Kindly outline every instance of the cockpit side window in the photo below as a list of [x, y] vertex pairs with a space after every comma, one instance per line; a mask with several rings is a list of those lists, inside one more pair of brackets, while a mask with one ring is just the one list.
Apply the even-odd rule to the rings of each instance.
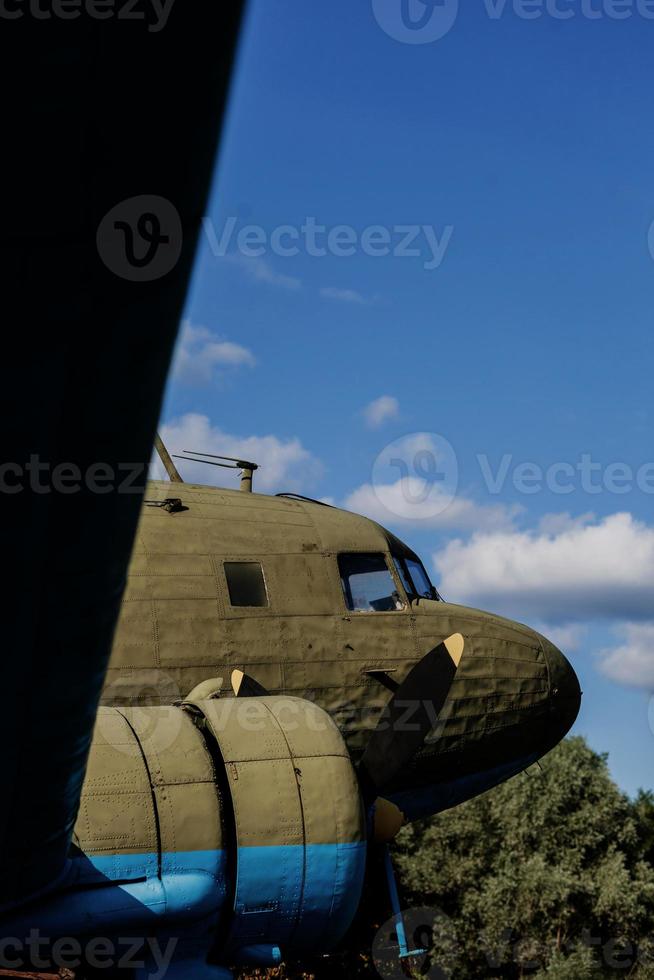
[[432, 584], [424, 567], [420, 561], [416, 559], [394, 556], [394, 560], [397, 571], [409, 596], [433, 599], [440, 599], [438, 592]]
[[432, 584], [422, 563], [411, 559], [407, 559], [406, 564], [410, 575], [414, 584], [416, 592], [419, 596], [433, 599], [438, 597], [437, 591]]
[[413, 583], [409, 574], [404, 560], [394, 556], [393, 558], [396, 569], [399, 576], [405, 589], [406, 593], [410, 596], [415, 594], [415, 591]]
[[383, 554], [345, 554], [338, 557], [339, 570], [345, 599], [348, 609], [359, 612], [381, 612], [405, 610], [406, 605], [398, 590], [394, 579]]

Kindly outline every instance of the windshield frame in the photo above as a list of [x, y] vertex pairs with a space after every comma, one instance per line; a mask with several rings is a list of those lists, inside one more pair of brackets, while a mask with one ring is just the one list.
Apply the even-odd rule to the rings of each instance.
[[[392, 555], [381, 550], [375, 551], [355, 551], [339, 552], [336, 556], [343, 603], [348, 615], [369, 615], [371, 611], [377, 616], [391, 614], [395, 615], [399, 612], [407, 612], [410, 605], [410, 597], [406, 592], [403, 581], [398, 582], [398, 572]], [[347, 586], [343, 573], [343, 567], [349, 559], [379, 559], [395, 588], [392, 595], [396, 595], [399, 605], [392, 609], [367, 609], [357, 608], [354, 604], [354, 599], [348, 582]]]
[[[415, 599], [428, 599], [436, 601], [442, 601], [441, 597], [431, 580], [422, 561], [413, 553], [398, 554], [397, 551], [392, 551], [391, 556], [395, 567], [410, 600]], [[414, 578], [408, 565], [408, 562], [413, 562], [421, 569], [425, 579], [429, 586], [429, 594], [424, 593], [417, 590]]]

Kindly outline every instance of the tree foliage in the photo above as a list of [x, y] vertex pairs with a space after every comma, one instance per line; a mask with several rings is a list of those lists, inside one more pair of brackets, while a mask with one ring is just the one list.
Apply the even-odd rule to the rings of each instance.
[[395, 859], [409, 905], [432, 906], [449, 916], [458, 938], [459, 956], [454, 976], [463, 978], [535, 976], [538, 980], [582, 980], [614, 975], [650, 980], [654, 975], [654, 869], [651, 862], [654, 842], [654, 796], [643, 792], [633, 802], [620, 792], [609, 775], [606, 757], [593, 752], [581, 737], [569, 738], [544, 760], [542, 772], [536, 769], [459, 808], [405, 829], [397, 842]]

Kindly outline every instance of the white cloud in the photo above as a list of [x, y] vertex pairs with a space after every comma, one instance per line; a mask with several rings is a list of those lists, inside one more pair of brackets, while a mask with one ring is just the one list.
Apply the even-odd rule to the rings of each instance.
[[529, 624], [539, 632], [547, 637], [558, 647], [562, 650], [567, 653], [578, 650], [584, 641], [588, 629], [587, 624], [581, 623], [571, 623], [555, 625], [541, 622], [533, 622]]
[[622, 642], [616, 647], [601, 651], [599, 655], [601, 670], [605, 675], [621, 684], [642, 688], [654, 692], [654, 622], [631, 623], [627, 622], [616, 628], [616, 632], [622, 635]]
[[378, 428], [386, 421], [399, 417], [399, 403], [396, 397], [387, 395], [383, 395], [369, 403], [363, 410], [363, 414], [367, 425], [371, 428]]
[[[263, 492], [298, 491], [315, 483], [322, 474], [322, 465], [296, 438], [284, 440], [272, 435], [243, 437], [226, 433], [211, 424], [206, 415], [189, 413], [160, 427], [160, 434], [170, 454], [185, 450], [244, 459], [258, 464], [260, 468], [254, 475], [254, 489]], [[175, 464], [186, 482], [238, 488], [238, 474], [219, 467], [175, 459]]]
[[[448, 491], [442, 491], [437, 483], [427, 488], [425, 481], [414, 477], [406, 477], [389, 484], [365, 484], [354, 490], [342, 504], [346, 509], [363, 514], [382, 524], [415, 530], [499, 528], [512, 527], [515, 516], [522, 510], [519, 506], [507, 507], [503, 504], [481, 505], [460, 495], [450, 501]], [[446, 494], [442, 507], [438, 503], [438, 497], [442, 493]]]
[[619, 513], [591, 523], [587, 515], [581, 521], [562, 523], [560, 530], [549, 533], [540, 529], [534, 532], [513, 530], [474, 534], [469, 541], [454, 540], [434, 556], [443, 591], [451, 601], [469, 603], [519, 616], [557, 624], [595, 619], [645, 619], [651, 616], [654, 605], [654, 528], [638, 521], [628, 513]]
[[299, 278], [279, 273], [273, 270], [269, 263], [260, 259], [255, 261], [252, 272], [256, 280], [275, 286], [290, 290], [299, 290], [301, 287], [301, 281]]
[[567, 514], [545, 516], [534, 531], [504, 531], [473, 534], [469, 541], [452, 541], [433, 557], [440, 578], [440, 588], [448, 600], [490, 609], [530, 623], [566, 652], [580, 647], [589, 628], [601, 621], [609, 623], [617, 639], [596, 655], [599, 668], [611, 681], [654, 692], [654, 528], [623, 512], [600, 519], [588, 513], [574, 519]]
[[325, 298], [345, 303], [361, 305], [368, 305], [372, 301], [367, 299], [364, 295], [356, 290], [343, 288], [331, 287], [324, 287], [320, 289], [320, 295]]
[[454, 449], [445, 438], [435, 433], [417, 432], [396, 439], [383, 448], [373, 464], [371, 482], [358, 487], [345, 499], [345, 508], [367, 515], [382, 524], [419, 531], [434, 529], [464, 529], [468, 530], [512, 528], [515, 516], [524, 509], [518, 505], [507, 507], [501, 503], [486, 505], [477, 503], [458, 492], [458, 463]]
[[184, 383], [196, 385], [205, 385], [210, 383], [216, 370], [220, 368], [231, 368], [243, 366], [252, 367], [256, 363], [254, 356], [250, 350], [238, 344], [220, 338], [207, 327], [193, 325], [190, 320], [185, 320], [182, 325], [173, 363], [173, 375]]
[[222, 256], [221, 261], [230, 262], [238, 266], [252, 279], [257, 282], [261, 282], [276, 287], [291, 291], [296, 291], [302, 288], [302, 281], [296, 277], [277, 272], [267, 259], [256, 257], [249, 257], [239, 253]]
[[587, 512], [581, 515], [575, 517], [566, 512], [552, 513], [544, 515], [538, 522], [538, 530], [545, 535], [555, 535], [591, 524], [596, 521], [596, 515], [591, 512]]

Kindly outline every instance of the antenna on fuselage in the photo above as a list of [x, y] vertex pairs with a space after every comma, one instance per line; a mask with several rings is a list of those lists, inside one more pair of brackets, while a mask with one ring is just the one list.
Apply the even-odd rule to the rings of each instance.
[[171, 482], [178, 483], [183, 483], [184, 481], [176, 468], [159, 434], [155, 433], [155, 447], [162, 463], [166, 471]]
[[[175, 455], [175, 458], [191, 461], [232, 469], [241, 469], [240, 490], [246, 492], [252, 493], [253, 473], [260, 467], [255, 463], [235, 458], [193, 451], [183, 450], [184, 455]], [[214, 462], [214, 460], [223, 460], [226, 462]]]

